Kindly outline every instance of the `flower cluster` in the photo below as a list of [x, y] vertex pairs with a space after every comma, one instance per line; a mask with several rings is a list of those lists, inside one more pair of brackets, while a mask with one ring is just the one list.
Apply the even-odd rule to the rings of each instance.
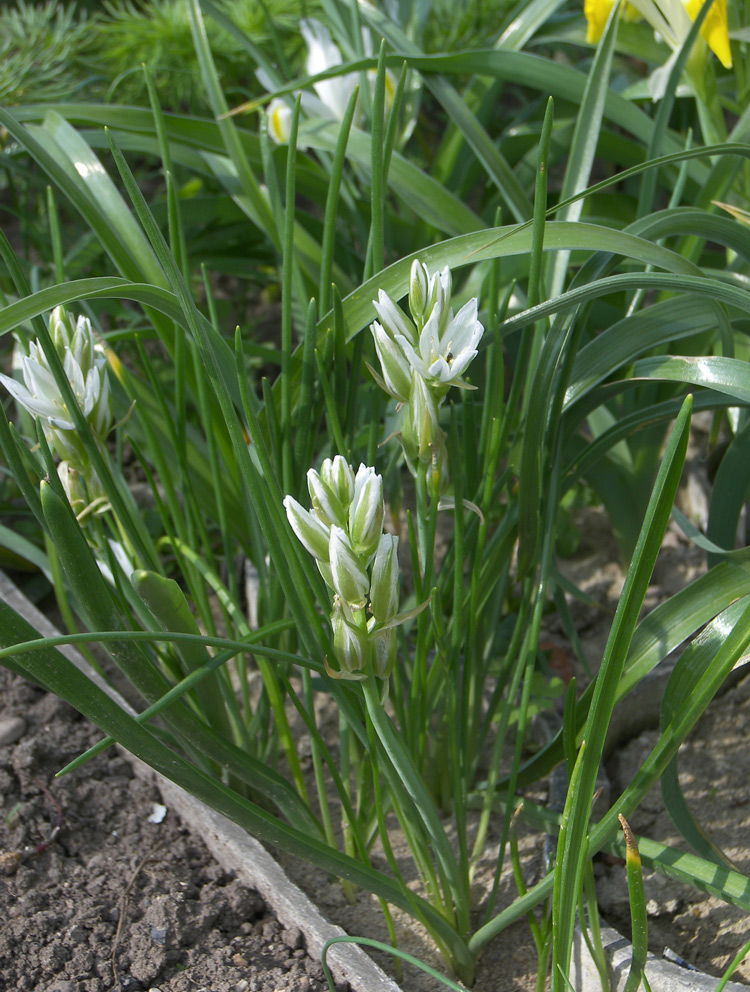
[[361, 681], [370, 673], [387, 680], [395, 660], [396, 643], [392, 629], [408, 617], [398, 615], [398, 537], [383, 532], [384, 506], [382, 477], [372, 468], [361, 464], [356, 475], [343, 456], [324, 460], [320, 472], [310, 469], [306, 479], [313, 509], [307, 510], [291, 496], [285, 496], [284, 506], [291, 526], [300, 542], [315, 559], [322, 576], [335, 595], [331, 617], [334, 637], [334, 649], [341, 671], [331, 674], [339, 678]]
[[[15, 400], [41, 422], [46, 440], [54, 452], [62, 459], [58, 471], [71, 503], [86, 501], [81, 479], [85, 480], [91, 499], [101, 499], [101, 487], [90, 464], [88, 454], [75, 426], [73, 418], [39, 342], [30, 343], [29, 353], [20, 360], [23, 383], [0, 373], [0, 380]], [[97, 345], [90, 322], [85, 316], [79, 316], [77, 321], [60, 306], [52, 311], [49, 324], [50, 334], [79, 407], [97, 441], [102, 444], [113, 427], [112, 403], [105, 357]]]
[[412, 266], [408, 299], [411, 318], [381, 289], [374, 304], [379, 319], [370, 325], [383, 377], [371, 370], [380, 386], [407, 409], [400, 437], [409, 464], [432, 461], [447, 480], [447, 471], [444, 434], [439, 426], [439, 408], [451, 386], [472, 388], [462, 377], [474, 357], [485, 329], [478, 319], [478, 300], [474, 297], [455, 314], [451, 307], [452, 281], [449, 267], [431, 275], [425, 265], [415, 260]]
[[[662, 97], [673, 59], [684, 43], [692, 23], [702, 8], [702, 0], [630, 0], [622, 6], [622, 17], [631, 21], [643, 17], [675, 52], [665, 66], [653, 73], [650, 82], [651, 96], [656, 100]], [[728, 29], [727, 0], [714, 0], [701, 27], [700, 34], [725, 68], [732, 68], [732, 59]], [[596, 44], [601, 37], [614, 4], [614, 0], [584, 0], [584, 11], [587, 21], [587, 42]]]

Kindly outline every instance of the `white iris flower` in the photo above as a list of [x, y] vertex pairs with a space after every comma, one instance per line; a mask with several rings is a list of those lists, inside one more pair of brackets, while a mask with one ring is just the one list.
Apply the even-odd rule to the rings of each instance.
[[[308, 116], [342, 121], [351, 96], [360, 80], [359, 73], [354, 72], [319, 81], [313, 84], [314, 95], [308, 92], [301, 92], [301, 105]], [[314, 76], [341, 65], [344, 60], [327, 27], [319, 21], [311, 18], [300, 20], [300, 31], [308, 49], [305, 68], [308, 75]], [[281, 98], [274, 98], [268, 106], [268, 131], [272, 140], [279, 144], [287, 143], [290, 135], [292, 112], [290, 102]], [[395, 80], [391, 71], [386, 71], [385, 109], [387, 114], [392, 105], [395, 92]], [[368, 56], [372, 55], [372, 43], [369, 31], [363, 29], [362, 35], [364, 52]], [[262, 71], [257, 74], [260, 81], [267, 89], [273, 90], [274, 86], [266, 74]], [[366, 73], [370, 85], [374, 86], [376, 73], [372, 69]]]

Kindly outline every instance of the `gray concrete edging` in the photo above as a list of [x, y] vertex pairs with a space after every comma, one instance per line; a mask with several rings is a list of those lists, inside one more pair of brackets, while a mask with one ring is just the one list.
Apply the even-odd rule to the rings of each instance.
[[[720, 979], [681, 966], [671, 961], [649, 953], [645, 971], [652, 992], [715, 992]], [[611, 992], [623, 992], [628, 978], [632, 955], [632, 945], [623, 935], [602, 922], [601, 935], [607, 965]], [[599, 974], [580, 927], [576, 926], [570, 977], [575, 992], [601, 992], [602, 986]], [[726, 992], [748, 992], [748, 986], [729, 981], [725, 987]]]

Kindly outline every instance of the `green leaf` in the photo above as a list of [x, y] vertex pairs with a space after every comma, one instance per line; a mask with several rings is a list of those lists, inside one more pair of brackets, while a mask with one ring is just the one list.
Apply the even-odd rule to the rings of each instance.
[[[2, 663], [40, 683], [72, 705], [130, 752], [198, 799], [224, 815], [259, 839], [313, 864], [327, 872], [362, 887], [411, 915], [415, 914], [448, 946], [458, 959], [468, 957], [464, 942], [437, 911], [413, 893], [407, 893], [386, 875], [330, 847], [306, 831], [288, 825], [254, 803], [244, 798], [170, 749], [157, 737], [127, 713], [96, 684], [55, 649], [46, 647], [32, 654], [4, 657]], [[4, 649], [37, 637], [36, 631], [7, 604], [0, 600], [0, 644]]]
[[[560, 200], [564, 201], [583, 191], [588, 185], [602, 125], [605, 102], [609, 89], [609, 81], [619, 18], [619, 8], [616, 4], [611, 11], [604, 34], [599, 44], [586, 80], [586, 86], [579, 105], [574, 131], [560, 193]], [[550, 297], [558, 296], [564, 285], [570, 255], [566, 252], [560, 252], [554, 258], [548, 283]], [[579, 199], [562, 209], [557, 216], [560, 221], [579, 221], [584, 202]]]
[[[734, 549], [741, 512], [745, 503], [750, 485], [750, 423], [741, 429], [732, 440], [722, 458], [717, 471], [711, 494], [706, 535], [712, 543], [730, 551]], [[719, 557], [714, 553], [709, 553], [709, 564], [715, 564]]]
[[584, 735], [587, 746], [582, 768], [580, 785], [572, 799], [569, 830], [565, 843], [560, 843], [555, 871], [556, 883], [559, 887], [557, 937], [553, 951], [553, 977], [559, 970], [563, 975], [568, 972], [582, 866], [587, 853], [587, 833], [596, 778], [604, 747], [607, 730], [617, 696], [617, 690], [648, 585], [667, 525], [683, 466], [688, 441], [691, 401], [688, 397], [676, 422], [666, 449], [614, 619], [595, 686]]

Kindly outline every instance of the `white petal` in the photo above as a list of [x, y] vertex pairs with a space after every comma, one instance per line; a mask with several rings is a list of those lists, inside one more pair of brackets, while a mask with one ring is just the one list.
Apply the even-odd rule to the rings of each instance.
[[306, 510], [292, 496], [288, 495], [282, 500], [290, 524], [295, 534], [307, 551], [316, 558], [325, 562], [328, 558], [329, 530], [314, 514]]
[[[308, 57], [306, 61], [306, 70], [309, 75], [315, 75], [342, 64], [341, 53], [331, 38], [330, 32], [321, 22], [311, 19], [300, 21], [300, 29], [308, 49]], [[314, 88], [319, 98], [338, 120], [343, 119], [349, 99], [357, 82], [355, 73], [346, 75], [315, 83]]]
[[378, 294], [378, 300], [373, 302], [382, 326], [389, 335], [394, 338], [399, 335], [406, 337], [409, 341], [416, 343], [417, 339], [416, 329], [413, 324], [406, 316], [399, 306], [392, 301], [388, 294], [381, 289]]
[[0, 380], [16, 401], [33, 415], [39, 417], [47, 419], [51, 416], [60, 412], [60, 408], [55, 402], [43, 397], [34, 396], [24, 385], [5, 375], [0, 375]]
[[345, 520], [345, 511], [323, 480], [320, 474], [311, 468], [307, 474], [307, 485], [314, 511], [326, 527], [335, 523], [342, 525]]
[[329, 547], [330, 566], [334, 589], [344, 602], [355, 608], [360, 608], [364, 607], [369, 589], [369, 580], [358, 556], [355, 554], [348, 536], [342, 528], [334, 526], [331, 529]]
[[460, 309], [451, 322], [447, 334], [450, 338], [453, 353], [455, 354], [467, 348], [475, 349], [484, 332], [484, 328], [477, 318], [477, 298], [472, 298]]
[[85, 417], [88, 418], [94, 409], [99, 397], [101, 390], [101, 383], [99, 369], [95, 367], [91, 367], [86, 377], [83, 405], [83, 412]]
[[329, 30], [323, 23], [314, 19], [301, 19], [300, 24], [300, 30], [308, 50], [308, 57], [306, 63], [306, 70], [309, 75], [314, 75], [340, 64], [342, 60], [339, 49], [332, 40]]
[[81, 367], [75, 360], [71, 351], [66, 350], [64, 362], [64, 369], [77, 400], [82, 407], [85, 403], [86, 384]]
[[410, 365], [400, 345], [392, 339], [378, 322], [373, 322], [370, 327], [373, 337], [385, 384], [390, 395], [402, 402], [407, 402], [408, 398], [410, 382]]
[[60, 405], [62, 401], [58, 387], [53, 375], [45, 366], [28, 356], [23, 359], [23, 373], [24, 381], [31, 394], [36, 397], [43, 397]]
[[274, 98], [270, 103], [267, 110], [268, 122], [268, 133], [272, 140], [277, 144], [284, 144], [288, 143], [291, 131], [292, 111], [286, 102], [280, 98]]
[[455, 373], [451, 366], [441, 355], [425, 370], [427, 377], [436, 379], [442, 382], [449, 382], [459, 373]]
[[442, 353], [442, 347], [439, 334], [441, 315], [441, 309], [440, 304], [436, 304], [420, 335], [419, 342], [419, 350], [426, 368], [432, 364]]
[[401, 335], [398, 335], [395, 342], [400, 346], [405, 356], [414, 370], [421, 375], [426, 375], [426, 365], [421, 356], [415, 350], [409, 341]]

